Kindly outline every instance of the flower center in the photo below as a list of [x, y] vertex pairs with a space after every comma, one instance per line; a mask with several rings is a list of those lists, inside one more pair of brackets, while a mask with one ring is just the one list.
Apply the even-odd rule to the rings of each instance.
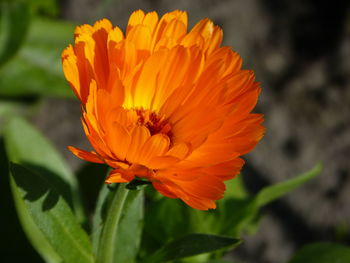
[[140, 125], [144, 125], [149, 130], [151, 135], [156, 135], [154, 134], [162, 133], [166, 135], [171, 139], [172, 135], [171, 126], [168, 122], [165, 116], [158, 116], [156, 113], [149, 110], [139, 109], [133, 109], [136, 113], [138, 118], [136, 122]]

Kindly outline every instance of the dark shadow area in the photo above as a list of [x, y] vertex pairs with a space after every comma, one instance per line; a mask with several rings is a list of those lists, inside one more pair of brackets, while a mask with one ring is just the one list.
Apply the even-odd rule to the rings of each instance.
[[24, 166], [12, 163], [11, 162], [10, 167], [11, 174], [17, 186], [25, 193], [22, 198], [30, 202], [35, 202], [42, 198], [46, 196], [42, 204], [42, 210], [45, 211], [52, 209], [57, 203], [59, 199], [59, 195], [57, 191], [39, 174], [31, 170]]
[[288, 34], [292, 44], [292, 49], [295, 59], [307, 61], [317, 59], [321, 56], [328, 55], [338, 48], [339, 42], [343, 35], [345, 27], [345, 22], [349, 6], [349, 1], [344, 0], [340, 0], [333, 4], [325, 0], [316, 1], [312, 0], [297, 0], [293, 1], [283, 0], [262, 0], [261, 5], [274, 22], [270, 32], [270, 38], [273, 42], [282, 37], [283, 34]]
[[347, 170], [340, 168], [337, 172], [337, 177], [338, 179], [335, 185], [329, 189], [327, 190], [329, 191], [325, 192], [325, 196], [329, 199], [337, 199], [342, 191], [344, 191], [344, 187], [345, 187], [347, 182], [350, 178], [349, 179], [349, 174]]
[[[278, 46], [283, 41], [287, 39], [290, 44], [291, 60], [288, 66], [272, 82], [272, 87], [276, 93], [280, 93], [290, 81], [312, 63], [322, 58], [327, 57], [331, 62], [338, 54], [341, 41], [344, 37], [348, 12], [350, 6], [350, 2], [345, 0], [340, 0], [333, 4], [325, 0], [318, 1], [310, 0], [298, 0], [294, 1], [282, 0], [264, 0], [260, 2], [261, 9], [265, 11], [271, 21], [271, 27], [267, 35], [268, 43], [272, 46]], [[336, 74], [334, 78], [342, 83], [342, 77]], [[339, 72], [336, 67], [331, 67], [330, 72]]]
[[28, 262], [39, 263], [44, 262], [34, 249], [32, 248], [23, 231], [16, 213], [16, 211], [10, 188], [9, 176], [6, 172], [8, 169], [8, 161], [6, 157], [6, 151], [5, 153], [3, 138], [0, 138], [0, 165], [2, 168], [3, 173], [0, 177], [0, 208], [2, 212], [0, 218], [0, 223], [1, 227], [0, 232], [1, 237], [0, 242], [0, 251], [2, 262]]
[[0, 100], [6, 102], [12, 102], [21, 103], [26, 105], [30, 105], [35, 103], [38, 102], [39, 99], [38, 96], [33, 95], [21, 96], [6, 96], [0, 95]]
[[[26, 169], [32, 174], [34, 178], [35, 178], [43, 183], [40, 183], [47, 186], [47, 188], [41, 188], [40, 191], [51, 190], [49, 191], [55, 192], [63, 197], [68, 204], [71, 208], [73, 211], [74, 205], [73, 207], [72, 194], [71, 189], [68, 183], [63, 180], [60, 176], [49, 170], [44, 167], [43, 167], [29, 163], [24, 163], [20, 165]], [[39, 195], [39, 193], [32, 192], [27, 193], [33, 195]], [[41, 195], [37, 198], [39, 198], [44, 194], [40, 193]], [[40, 190], [38, 188], [37, 192]]]
[[300, 143], [296, 137], [289, 137], [285, 142], [283, 146], [283, 150], [286, 156], [290, 158], [297, 158], [300, 153]]
[[101, 164], [90, 163], [86, 162], [77, 172], [77, 177], [79, 184], [82, 196], [84, 196], [85, 206], [89, 214], [91, 214], [95, 208], [99, 192], [104, 183], [105, 178], [109, 169], [107, 165]]

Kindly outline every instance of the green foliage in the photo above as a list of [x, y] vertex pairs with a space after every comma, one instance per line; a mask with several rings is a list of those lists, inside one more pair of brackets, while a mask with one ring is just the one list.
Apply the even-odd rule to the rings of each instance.
[[26, 41], [17, 55], [0, 69], [0, 96], [8, 97], [21, 96], [33, 96], [37, 95], [67, 97], [72, 97], [73, 93], [64, 79], [61, 67], [61, 60], [60, 56], [62, 51], [69, 43], [72, 38], [73, 25], [67, 23], [41, 18], [34, 18], [31, 24]]
[[[251, 232], [258, 227], [261, 207], [281, 197], [315, 177], [321, 170], [320, 164], [307, 173], [284, 182], [263, 188], [256, 196], [249, 196], [240, 177], [226, 182], [227, 190], [224, 198], [218, 202], [218, 208], [214, 211], [198, 211], [187, 206], [180, 201], [161, 197], [152, 189], [145, 207], [144, 196], [144, 186], [129, 191], [122, 183], [117, 188], [102, 186], [93, 214], [90, 239], [82, 225], [88, 229], [88, 218], [84, 213], [78, 183], [73, 173], [51, 144], [33, 127], [24, 120], [12, 117], [24, 111], [23, 99], [45, 96], [72, 97], [73, 93], [64, 79], [61, 67], [61, 52], [72, 40], [74, 25], [51, 18], [57, 15], [58, 5], [56, 0], [3, 0], [0, 5], [0, 97], [13, 100], [0, 102], [0, 133], [4, 135], [7, 156], [10, 162], [10, 180], [13, 197], [20, 222], [31, 244], [46, 262], [53, 263], [137, 263], [178, 262], [234, 263], [220, 258], [224, 252], [240, 244], [240, 237], [243, 232]], [[289, 263], [309, 262], [327, 262], [338, 263], [349, 262], [349, 248], [334, 244], [321, 243], [307, 246], [299, 251]], [[101, 5], [100, 13], [109, 5], [111, 1], [105, 1], [105, 5]], [[7, 128], [3, 129], [3, 124], [9, 121]], [[88, 189], [92, 189], [91, 185], [85, 185]]]
[[[143, 225], [144, 207], [144, 199], [143, 190], [130, 190], [124, 206], [123, 213], [120, 222], [119, 231], [117, 234], [116, 246], [114, 252], [114, 256], [115, 262], [124, 263], [132, 263], [136, 262], [137, 255], [140, 248], [141, 238]], [[125, 246], [121, 244], [128, 244]]]
[[0, 136], [0, 166], [2, 170], [0, 178], [0, 207], [4, 213], [1, 213], [0, 220], [0, 225], [6, 227], [2, 227], [1, 232], [0, 246], [1, 256], [1, 262], [31, 262], [42, 263], [44, 262], [30, 244], [22, 230], [18, 217], [21, 215], [16, 214], [16, 211], [10, 188], [10, 179], [6, 172], [8, 169], [8, 162], [5, 149], [3, 138]]
[[[86, 262], [93, 262], [92, 251], [97, 255], [97, 261], [102, 263], [111, 262], [130, 263], [138, 260], [152, 262], [174, 261], [179, 262], [200, 262], [218, 259], [228, 248], [238, 244], [241, 233], [257, 225], [258, 212], [261, 207], [277, 199], [316, 176], [321, 171], [319, 165], [309, 172], [281, 183], [264, 188], [255, 196], [248, 196], [240, 178], [227, 182], [228, 189], [226, 197], [218, 202], [218, 209], [214, 211], [199, 211], [191, 208], [177, 200], [156, 197], [148, 204], [143, 227], [143, 190], [127, 190], [124, 184], [119, 185], [118, 190], [104, 186], [99, 195], [93, 219], [92, 234], [92, 247], [79, 223], [83, 218], [82, 208], [77, 183], [72, 173], [50, 143], [37, 131], [23, 119], [13, 118], [4, 132], [7, 152], [10, 162], [16, 163], [12, 166], [12, 189], [21, 223], [33, 245], [47, 262], [72, 262], [78, 258]], [[142, 234], [142, 249], [139, 255], [141, 235]], [[79, 247], [73, 240], [80, 240]], [[195, 257], [192, 256], [203, 253], [207, 254]], [[59, 240], [66, 240], [63, 246]], [[214, 254], [208, 253], [220, 249]], [[58, 218], [65, 217], [63, 221]], [[73, 249], [74, 253], [68, 250]], [[119, 244], [129, 244], [124, 246]]]
[[4, 0], [0, 2], [0, 67], [13, 57], [25, 42], [28, 30], [31, 28], [31, 20], [35, 13], [41, 13], [53, 16], [57, 15], [58, 11], [57, 1], [53, 0], [33, 0], [29, 1], [23, 0]]
[[[22, 165], [12, 164], [10, 168], [11, 174], [11, 184], [15, 198], [20, 205], [16, 209], [26, 210], [25, 212], [31, 219], [37, 230], [41, 232], [42, 236], [46, 241], [42, 240], [42, 242], [47, 243], [65, 263], [92, 263], [93, 259], [91, 245], [87, 235], [78, 222], [67, 203], [57, 190], [46, 178], [46, 174], [41, 174]], [[60, 262], [57, 257], [51, 262]]]
[[59, 154], [47, 139], [40, 134], [37, 130], [24, 120], [19, 118], [14, 118], [9, 123], [5, 131], [5, 141], [7, 153], [9, 160], [14, 163], [25, 165], [41, 174], [43, 173], [47, 174], [47, 176], [59, 190], [62, 195], [75, 212], [80, 219], [80, 221], [84, 221], [83, 209], [82, 206], [77, 182], [75, 177], [72, 172]]
[[214, 251], [220, 249], [231, 246], [238, 245], [241, 240], [232, 238], [221, 236], [201, 234], [191, 234], [170, 242], [158, 250], [152, 255], [150, 257], [146, 258], [144, 262], [149, 263], [157, 263], [166, 262], [191, 256]]
[[30, 5], [28, 1], [2, 1], [0, 4], [0, 67], [12, 57], [16, 54], [26, 37], [27, 32], [30, 25], [31, 15]]
[[46, 262], [53, 263], [58, 263], [62, 262], [62, 259], [52, 246], [35, 222], [30, 213], [28, 209], [27, 205], [23, 199], [22, 193], [19, 191], [12, 178], [11, 179], [11, 184], [12, 192], [17, 212], [21, 225], [27, 236], [31, 244], [42, 257]]
[[23, 112], [24, 112], [24, 105], [18, 102], [4, 101], [0, 101], [0, 135], [1, 135], [7, 122], [14, 116], [18, 115]]
[[21, 105], [19, 103], [9, 102], [1, 102], [0, 105], [0, 117], [5, 117], [13, 114], [13, 112], [18, 110], [18, 109]]
[[332, 243], [315, 243], [308, 245], [299, 250], [289, 262], [290, 263], [346, 263], [350, 262], [350, 248], [343, 245]]
[[222, 227], [220, 231], [222, 233], [229, 233], [233, 236], [239, 236], [244, 231], [248, 231], [249, 229], [256, 228], [256, 224], [260, 221], [257, 220], [258, 212], [262, 206], [266, 205], [282, 197], [298, 187], [311, 180], [321, 172], [321, 164], [317, 165], [311, 170], [301, 175], [292, 178], [286, 181], [265, 187], [258, 192], [256, 196], [243, 199], [229, 198], [223, 198], [223, 207], [219, 208], [219, 209], [223, 208], [223, 216], [220, 218]]
[[[279, 198], [313, 178], [320, 172], [322, 166], [318, 165], [310, 171], [287, 181], [263, 188], [256, 196], [249, 196], [245, 190], [240, 178], [234, 179], [226, 183], [228, 187], [227, 194], [223, 199], [218, 202], [218, 208], [213, 211], [200, 211], [190, 208], [179, 201], [166, 198], [157, 199], [152, 201], [146, 211], [145, 218], [145, 224], [142, 248], [142, 255], [147, 255], [153, 252], [163, 244], [174, 238], [178, 238], [182, 235], [194, 233], [204, 233], [217, 234], [239, 238], [242, 233], [257, 227], [259, 217], [258, 213], [261, 207]], [[199, 258], [193, 258], [191, 262], [203, 262], [203, 257]], [[168, 220], [169, 214], [173, 216]]]
[[105, 219], [106, 215], [106, 210], [112, 196], [112, 194], [110, 190], [106, 186], [102, 186], [99, 194], [98, 197], [93, 217], [92, 226], [91, 238], [92, 238], [93, 251], [95, 255], [97, 254], [100, 242], [100, 238], [103, 226], [103, 223]]
[[283, 196], [287, 193], [297, 188], [313, 178], [321, 172], [321, 166], [320, 164], [316, 166], [312, 169], [312, 170], [306, 173], [283, 182], [270, 186], [267, 187], [261, 190], [255, 198], [257, 207], [261, 207]]
[[[143, 189], [139, 190], [135, 190], [129, 191], [124, 204], [122, 213], [120, 218], [120, 222], [115, 221], [111, 223], [118, 224], [116, 228], [118, 232], [114, 231], [111, 229], [105, 229], [104, 231], [109, 234], [115, 236], [112, 246], [114, 249], [112, 262], [129, 263], [134, 262], [139, 250], [143, 224], [144, 201], [143, 196]], [[105, 185], [101, 188], [93, 219], [92, 240], [95, 254], [98, 254], [99, 247], [105, 245], [101, 239], [102, 230], [105, 228], [104, 223], [109, 212], [109, 210], [113, 210], [117, 204], [113, 201], [119, 190], [109, 188]], [[112, 228], [116, 226], [113, 224], [108, 227]], [[128, 244], [126, 247], [119, 244]]]
[[46, 15], [52, 17], [54, 17], [58, 15], [59, 7], [58, 9], [58, 4], [56, 0], [30, 0], [32, 8], [33, 8], [35, 12], [40, 14], [42, 15]]
[[[80, 222], [83, 220], [83, 213], [79, 195], [78, 187], [75, 178], [62, 159], [52, 146], [43, 136], [24, 120], [15, 118], [11, 120], [4, 133], [7, 154], [10, 162], [17, 164], [12, 171], [13, 180], [11, 185], [21, 223], [29, 239], [33, 245], [46, 261], [51, 262], [60, 262], [61, 255], [57, 255], [57, 248], [55, 248], [43, 231], [52, 232], [40, 223], [44, 217], [43, 213], [48, 217], [50, 222], [57, 219], [57, 215], [62, 216], [66, 213], [71, 213], [70, 209], [74, 209], [76, 215]], [[47, 204], [46, 200], [50, 200], [54, 197], [58, 200], [59, 207], [54, 206], [52, 209], [62, 209], [60, 213], [55, 211], [51, 214], [51, 209], [44, 211], [39, 209], [43, 204]], [[32, 194], [36, 197], [33, 199], [26, 199], [27, 194]], [[46, 197], [46, 194], [50, 189], [52, 194]], [[70, 220], [76, 220], [72, 215]], [[39, 188], [30, 188], [32, 185]], [[68, 210], [67, 204], [71, 207]], [[39, 193], [39, 197], [34, 195]]]

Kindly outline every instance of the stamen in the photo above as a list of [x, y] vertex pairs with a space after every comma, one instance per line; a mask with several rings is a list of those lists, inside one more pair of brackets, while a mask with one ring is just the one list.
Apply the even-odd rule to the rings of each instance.
[[138, 122], [139, 125], [143, 125], [147, 128], [148, 128], [152, 136], [159, 133], [162, 133], [166, 135], [171, 139], [172, 135], [171, 128], [171, 126], [168, 121], [164, 116], [158, 116], [156, 113], [149, 110], [139, 109], [131, 109], [133, 110], [137, 113], [138, 119], [139, 117]]

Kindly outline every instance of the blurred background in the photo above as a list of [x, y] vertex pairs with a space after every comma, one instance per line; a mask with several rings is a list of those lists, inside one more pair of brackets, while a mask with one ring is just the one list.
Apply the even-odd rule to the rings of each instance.
[[[255, 111], [265, 114], [266, 135], [253, 152], [246, 156], [247, 163], [242, 172], [248, 190], [255, 193], [264, 186], [287, 179], [310, 169], [318, 162], [323, 163], [324, 169], [316, 179], [280, 200], [266, 207], [263, 212], [264, 217], [255, 236], [244, 236], [244, 242], [232, 255], [238, 262], [255, 263], [282, 263], [288, 260], [295, 250], [308, 243], [316, 241], [333, 241], [350, 244], [350, 72], [350, 16], [349, 1], [273, 0], [64, 0], [60, 1], [46, 0], [18, 1], [0, 1], [0, 127], [9, 112], [15, 111], [28, 116], [43, 133], [55, 144], [78, 175], [82, 184], [86, 172], [99, 174], [102, 167], [84, 163], [76, 158], [66, 149], [66, 145], [74, 145], [85, 149], [89, 148], [80, 124], [80, 106], [63, 78], [60, 62], [60, 54], [63, 48], [72, 41], [74, 25], [93, 22], [106, 16], [116, 25], [125, 28], [129, 15], [135, 10], [156, 11], [160, 14], [176, 9], [188, 11], [191, 28], [198, 20], [208, 17], [224, 29], [224, 45], [230, 46], [242, 56], [245, 69], [253, 69], [262, 87], [261, 98]], [[1, 235], [7, 244], [0, 244], [1, 254], [6, 254], [9, 262], [42, 262], [26, 240], [19, 226], [6, 181], [2, 175], [0, 179]], [[90, 185], [92, 180], [99, 184], [103, 178], [96, 177], [82, 187], [86, 196], [95, 196], [97, 189]], [[94, 198], [86, 202], [93, 207]], [[7, 16], [8, 12], [13, 13], [12, 19]], [[24, 3], [25, 8], [16, 8]]]

